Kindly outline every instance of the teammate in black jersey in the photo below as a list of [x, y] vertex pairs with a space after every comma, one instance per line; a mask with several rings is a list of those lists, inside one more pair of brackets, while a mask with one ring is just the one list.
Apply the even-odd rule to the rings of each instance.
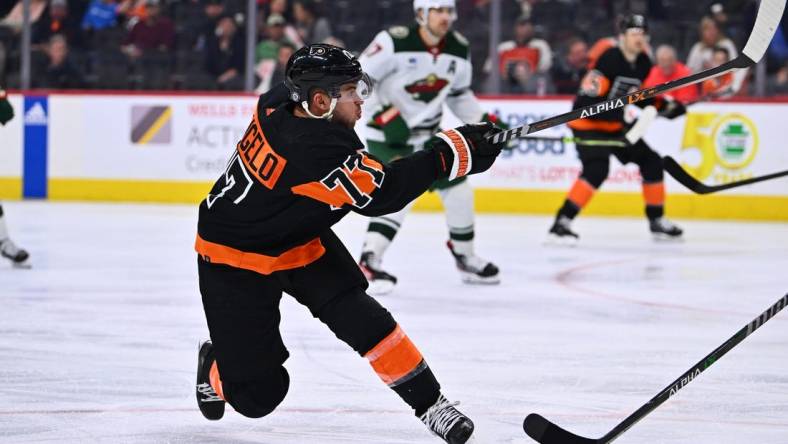
[[[642, 184], [646, 215], [649, 221], [650, 232], [657, 238], [679, 238], [683, 231], [664, 217], [665, 190], [660, 156], [641, 139], [627, 147], [577, 145], [578, 154], [582, 164], [582, 172], [572, 187], [550, 230], [550, 236], [559, 240], [574, 242], [579, 236], [571, 230], [570, 224], [608, 176], [610, 154], [614, 155], [622, 163], [634, 163], [638, 165], [643, 179]], [[647, 26], [645, 18], [639, 15], [631, 15], [621, 21], [618, 45], [605, 51], [585, 76], [575, 99], [574, 108], [582, 107], [637, 91], [653, 66], [645, 51], [646, 47]], [[568, 123], [576, 138], [602, 140], [621, 139], [625, 136], [624, 110], [621, 108]], [[637, 106], [646, 107], [655, 106], [663, 117], [674, 118], [684, 113], [685, 109], [680, 103], [669, 99], [658, 98], [641, 102]]]
[[[9, 237], [7, 230], [2, 206], [0, 204], [0, 257], [10, 260], [13, 266], [17, 268], [30, 268], [29, 253], [21, 248], [17, 247]], [[4, 126], [8, 122], [14, 117], [14, 112], [5, 92], [0, 86], [0, 125]]]
[[473, 433], [473, 423], [442, 396], [438, 382], [421, 354], [387, 310], [365, 292], [367, 281], [352, 257], [330, 227], [351, 211], [371, 217], [397, 211], [427, 190], [436, 179], [451, 179], [488, 170], [501, 150], [485, 141], [484, 135], [495, 131], [491, 124], [468, 125], [440, 133], [422, 150], [386, 165], [367, 154], [352, 127], [361, 116], [361, 106], [371, 87], [354, 55], [340, 48], [316, 43], [300, 49], [291, 57], [286, 69], [286, 82], [260, 97], [255, 115], [223, 174], [200, 206], [197, 242], [199, 282], [211, 339], [200, 346], [196, 396], [203, 415], [209, 419], [221, 419], [226, 402], [244, 416], [259, 418], [272, 412], [287, 394], [290, 379], [283, 364], [289, 356], [279, 332], [279, 300], [286, 291], [370, 363], [380, 378], [411, 406], [428, 428], [447, 442], [464, 444]]

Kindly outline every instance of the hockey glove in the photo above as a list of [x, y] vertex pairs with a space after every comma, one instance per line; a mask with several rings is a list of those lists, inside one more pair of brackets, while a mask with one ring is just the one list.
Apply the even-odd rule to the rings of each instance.
[[386, 144], [396, 147], [405, 147], [410, 136], [410, 129], [397, 108], [389, 106], [374, 115], [372, 121], [369, 126], [381, 130], [384, 136], [384, 140]]
[[14, 112], [7, 98], [7, 95], [5, 91], [0, 89], [0, 124], [4, 125], [11, 120], [14, 116]]
[[470, 174], [483, 172], [490, 168], [501, 151], [502, 144], [492, 144], [486, 138], [501, 131], [503, 131], [490, 123], [467, 124], [454, 129], [442, 131], [429, 141], [436, 155], [437, 161], [439, 178], [445, 178], [452, 180]]
[[664, 105], [659, 112], [659, 116], [672, 120], [687, 113], [686, 107], [679, 101], [670, 99], [666, 99]]

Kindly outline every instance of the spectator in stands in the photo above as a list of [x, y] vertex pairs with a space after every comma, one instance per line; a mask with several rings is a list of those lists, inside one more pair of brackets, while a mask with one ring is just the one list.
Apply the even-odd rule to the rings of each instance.
[[243, 75], [245, 64], [245, 48], [243, 36], [238, 31], [237, 24], [231, 16], [223, 16], [218, 22], [214, 35], [206, 41], [205, 55], [206, 69], [215, 79], [217, 89], [224, 90], [243, 90]]
[[69, 47], [66, 38], [60, 34], [55, 34], [51, 36], [46, 52], [48, 59], [46, 65], [39, 70], [37, 75], [33, 78], [35, 82], [34, 86], [41, 88], [62, 89], [81, 88], [85, 85], [83, 75], [77, 66], [71, 59], [69, 55]]
[[710, 68], [711, 66], [714, 48], [719, 46], [726, 49], [731, 57], [735, 58], [738, 54], [733, 42], [722, 34], [715, 20], [709, 17], [703, 17], [700, 23], [700, 40], [694, 44], [689, 54], [687, 61], [687, 67], [693, 72], [698, 72]]
[[287, 0], [270, 0], [270, 2], [264, 10], [266, 17], [276, 14], [283, 16], [288, 23], [292, 22], [292, 15], [290, 6]]
[[[701, 85], [701, 94], [705, 97], [726, 97], [732, 95], [736, 92], [734, 86], [734, 72], [729, 73], [706, 80]], [[731, 59], [730, 54], [726, 48], [720, 46], [713, 48], [711, 62], [708, 68], [714, 68], [727, 62]]]
[[[23, 8], [24, 0], [19, 0], [11, 10], [4, 18], [0, 20], [0, 26], [9, 28], [17, 34], [21, 31], [23, 24]], [[37, 23], [45, 11], [48, 3], [47, 0], [30, 0], [30, 20], [33, 24]]]
[[277, 56], [275, 60], [265, 60], [266, 65], [257, 70], [260, 78], [260, 83], [255, 91], [261, 95], [266, 92], [278, 84], [284, 81], [285, 77], [285, 69], [290, 56], [296, 51], [296, 47], [292, 44], [288, 42], [284, 42], [277, 48]]
[[784, 62], [782, 66], [774, 75], [769, 78], [767, 86], [767, 94], [772, 95], [784, 95], [788, 94], [788, 62]]
[[117, 23], [118, 10], [118, 6], [114, 0], [92, 0], [83, 18], [81, 26], [84, 31], [95, 31], [115, 27]]
[[122, 0], [119, 5], [118, 12], [124, 16], [128, 23], [128, 26], [132, 27], [140, 20], [147, 18], [147, 0]]
[[225, 13], [225, 5], [223, 0], [206, 0], [204, 5], [203, 12], [198, 29], [198, 34], [194, 42], [194, 49], [198, 51], [202, 51], [205, 49], [207, 41], [213, 36], [217, 28], [217, 24], [219, 20]]
[[577, 93], [581, 81], [587, 72], [589, 59], [587, 45], [582, 39], [576, 38], [569, 41], [567, 47], [567, 51], [564, 58], [559, 60], [557, 64], [553, 66], [551, 74], [556, 93], [561, 94], [573, 94]]
[[332, 30], [328, 19], [320, 15], [318, 2], [315, 0], [295, 0], [293, 9], [296, 22], [296, 27], [303, 42], [307, 44], [314, 43], [320, 43], [332, 36]]
[[[655, 86], [670, 81], [691, 75], [690, 69], [685, 65], [678, 61], [675, 49], [669, 45], [660, 45], [656, 51], [656, 63], [652, 68], [647, 78], [644, 80], [643, 87]], [[698, 89], [697, 85], [691, 85], [668, 93], [677, 100], [683, 103], [688, 103], [697, 99], [698, 95]]]
[[[10, 10], [7, 15], [0, 20], [0, 82], [4, 82], [5, 78], [7, 54], [15, 47], [19, 45], [19, 35], [22, 29], [23, 19], [23, 0], [19, 0]], [[47, 0], [31, 0], [30, 9], [30, 17], [31, 23], [35, 26], [45, 11], [47, 4]]]
[[285, 30], [286, 22], [284, 16], [277, 14], [271, 14], [266, 21], [266, 30], [267, 38], [261, 41], [256, 48], [256, 61], [259, 62], [262, 60], [273, 60], [277, 58], [279, 47], [283, 44], [287, 43], [293, 45], [289, 38], [285, 34]]
[[544, 95], [550, 87], [548, 73], [552, 65], [552, 50], [546, 41], [535, 37], [535, 31], [533, 23], [526, 16], [521, 16], [516, 22], [514, 30], [514, 40], [506, 41], [498, 46], [499, 60], [498, 73], [504, 82], [504, 90], [513, 93], [527, 93]]
[[44, 13], [39, 21], [38, 25], [34, 27], [31, 38], [33, 45], [37, 45], [48, 46], [53, 35], [59, 34], [64, 36], [71, 47], [78, 47], [82, 45], [81, 35], [79, 26], [76, 20], [70, 15], [67, 0], [51, 0], [50, 6]]
[[166, 53], [172, 50], [174, 46], [175, 31], [172, 21], [161, 14], [160, 5], [160, 0], [146, 0], [146, 18], [137, 22], [133, 27], [123, 42], [123, 52], [133, 60], [137, 59], [146, 53]]

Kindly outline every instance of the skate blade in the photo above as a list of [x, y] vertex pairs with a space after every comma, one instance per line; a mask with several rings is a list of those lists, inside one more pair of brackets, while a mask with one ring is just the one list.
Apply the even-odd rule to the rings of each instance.
[[568, 247], [572, 248], [577, 246], [578, 242], [578, 239], [570, 236], [558, 236], [550, 233], [544, 241], [543, 245], [547, 246]]
[[372, 281], [369, 281], [369, 286], [367, 289], [367, 294], [379, 296], [388, 294], [392, 292], [394, 287], [395, 287], [395, 283], [387, 280], [376, 280]]
[[30, 269], [32, 268], [32, 264], [28, 261], [25, 261], [21, 262], [12, 262], [12, 267], [18, 269]]
[[462, 282], [467, 284], [476, 285], [496, 285], [500, 284], [500, 278], [498, 275], [486, 277], [482, 277], [472, 273], [460, 271]]
[[680, 243], [684, 241], [682, 235], [677, 236], [673, 236], [663, 233], [652, 233], [652, 240], [658, 243]]

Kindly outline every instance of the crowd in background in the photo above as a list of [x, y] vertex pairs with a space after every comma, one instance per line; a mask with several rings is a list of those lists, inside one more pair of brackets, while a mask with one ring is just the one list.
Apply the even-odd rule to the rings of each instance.
[[[651, 55], [655, 65], [647, 82], [653, 85], [705, 69], [736, 57], [749, 36], [758, 6], [758, 0], [699, 1], [667, 0], [501, 0], [502, 32], [496, 67], [489, 58], [490, 0], [457, 0], [458, 21], [454, 26], [470, 40], [474, 65], [474, 86], [479, 92], [510, 94], [574, 94], [590, 63], [616, 41], [615, 18], [628, 12], [645, 14], [650, 21]], [[32, 87], [54, 89], [243, 90], [246, 59], [246, 0], [29, 0], [32, 26]], [[413, 22], [412, 0], [259, 0], [254, 65], [256, 91], [262, 92], [283, 79], [286, 59], [304, 43], [329, 42], [360, 53], [379, 31], [393, 25], [406, 25]], [[10, 88], [19, 87], [22, 16], [22, 0], [0, 3], [0, 84]], [[788, 36], [784, 18], [766, 55], [767, 95], [788, 94]], [[717, 84], [682, 89], [682, 100], [692, 101]], [[752, 82], [745, 82], [738, 95], [752, 94]], [[500, 85], [497, 91], [490, 88], [495, 83]], [[500, 82], [490, 82], [495, 75]]]

